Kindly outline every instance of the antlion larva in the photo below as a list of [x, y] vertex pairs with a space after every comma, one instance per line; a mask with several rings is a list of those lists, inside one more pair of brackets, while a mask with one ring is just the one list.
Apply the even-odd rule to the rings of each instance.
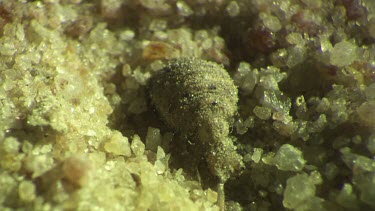
[[230, 125], [229, 121], [237, 111], [238, 94], [237, 89], [227, 71], [221, 66], [213, 62], [202, 60], [195, 58], [183, 58], [170, 61], [168, 65], [156, 73], [151, 79], [149, 85], [150, 98], [152, 103], [161, 117], [166, 123], [170, 127], [197, 140], [207, 150], [204, 154], [207, 163], [212, 174], [220, 179], [222, 184], [232, 175], [243, 167], [242, 158], [237, 152], [232, 140], [229, 136]]

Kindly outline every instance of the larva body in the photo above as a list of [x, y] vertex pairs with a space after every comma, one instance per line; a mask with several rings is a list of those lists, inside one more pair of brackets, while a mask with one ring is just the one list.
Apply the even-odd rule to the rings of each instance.
[[216, 176], [223, 182], [227, 180], [231, 175], [242, 167], [242, 158], [236, 151], [232, 141], [228, 136], [230, 127], [229, 120], [237, 111], [237, 106], [238, 96], [237, 89], [227, 71], [221, 66], [216, 63], [193, 58], [185, 58], [171, 61], [168, 65], [159, 71], [151, 78], [149, 87], [151, 101], [161, 117], [166, 123], [169, 126], [180, 132], [196, 139], [207, 149], [205, 153], [206, 160], [212, 174]]

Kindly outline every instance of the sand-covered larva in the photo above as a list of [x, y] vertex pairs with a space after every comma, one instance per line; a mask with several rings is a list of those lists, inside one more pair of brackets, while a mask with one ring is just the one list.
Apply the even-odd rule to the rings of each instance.
[[195, 58], [183, 58], [170, 61], [168, 65], [156, 73], [151, 79], [149, 83], [149, 89], [151, 101], [159, 114], [168, 126], [190, 137], [197, 139], [206, 149], [205, 158], [212, 174], [217, 177], [221, 182], [225, 182], [234, 173], [239, 171], [243, 165], [241, 156], [236, 152], [236, 148], [232, 140], [229, 136], [230, 125], [229, 120], [237, 111], [238, 91], [227, 71], [221, 66], [216, 63]]

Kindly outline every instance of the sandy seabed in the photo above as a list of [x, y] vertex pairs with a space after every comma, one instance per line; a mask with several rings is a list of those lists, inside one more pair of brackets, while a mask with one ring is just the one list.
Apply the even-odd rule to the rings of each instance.
[[[375, 210], [375, 1], [371, 0], [186, 0], [182, 1], [170, 0], [0, 0], [0, 210], [219, 210], [224, 197], [226, 210]], [[157, 113], [149, 99], [148, 81], [170, 60], [184, 57], [194, 57], [218, 63], [227, 70], [238, 89], [238, 113], [229, 119], [231, 139], [244, 167], [225, 182], [224, 193], [217, 189], [217, 176], [206, 168], [212, 162], [196, 153], [195, 142], [178, 128], [170, 128]], [[203, 154], [217, 153], [204, 148]]]

